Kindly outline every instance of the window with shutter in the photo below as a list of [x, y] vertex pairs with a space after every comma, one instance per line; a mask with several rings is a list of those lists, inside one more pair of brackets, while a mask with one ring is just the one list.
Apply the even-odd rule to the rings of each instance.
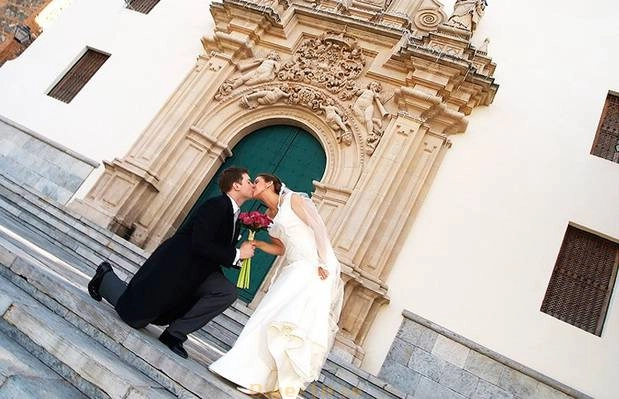
[[110, 56], [92, 49], [88, 49], [84, 55], [76, 62], [62, 78], [50, 91], [48, 95], [66, 103], [69, 103], [94, 75], [97, 71], [105, 62]]
[[567, 229], [542, 305], [541, 311], [600, 337], [616, 277], [619, 261], [619, 244], [591, 233], [570, 225]]
[[619, 163], [619, 93], [609, 91], [600, 120], [594, 142], [590, 153], [613, 162]]
[[147, 14], [158, 4], [159, 0], [132, 0], [127, 2], [127, 8], [142, 13]]

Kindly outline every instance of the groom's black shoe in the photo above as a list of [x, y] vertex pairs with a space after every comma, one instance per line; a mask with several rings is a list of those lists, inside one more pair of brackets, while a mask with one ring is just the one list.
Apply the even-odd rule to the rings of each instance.
[[169, 334], [167, 330], [164, 330], [162, 334], [159, 336], [159, 340], [167, 346], [172, 351], [179, 356], [186, 359], [188, 358], [188, 354], [183, 347], [183, 341], [180, 339]]
[[98, 267], [95, 274], [88, 284], [88, 291], [91, 297], [97, 301], [101, 301], [102, 297], [99, 292], [99, 289], [104, 276], [108, 272], [112, 271], [111, 265], [107, 261], [103, 261]]

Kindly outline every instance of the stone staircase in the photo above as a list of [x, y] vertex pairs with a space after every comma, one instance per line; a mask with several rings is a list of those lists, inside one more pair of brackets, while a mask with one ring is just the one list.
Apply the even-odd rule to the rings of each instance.
[[[95, 302], [87, 294], [86, 285], [100, 260], [109, 259], [127, 280], [148, 256], [142, 250], [58, 205], [29, 191], [0, 175], [0, 316], [0, 397], [105, 398], [157, 398], [170, 397], [193, 398], [247, 398], [226, 381], [210, 373], [206, 367], [233, 344], [251, 312], [241, 301], [236, 303], [197, 333], [192, 334], [186, 345], [190, 358], [182, 360], [156, 339], [163, 328], [154, 326], [135, 331], [120, 320], [111, 306], [104, 302]], [[398, 391], [383, 381], [333, 356], [329, 356], [319, 380], [300, 395], [307, 398], [407, 398], [406, 394]]]

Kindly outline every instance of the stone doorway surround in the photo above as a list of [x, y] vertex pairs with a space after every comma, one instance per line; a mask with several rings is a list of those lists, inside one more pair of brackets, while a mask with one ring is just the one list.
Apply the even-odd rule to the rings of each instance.
[[[205, 52], [198, 57], [196, 65], [125, 156], [105, 163], [105, 172], [84, 199], [74, 201], [71, 206], [85, 216], [149, 251], [174, 233], [221, 164], [244, 136], [259, 128], [274, 124], [298, 125], [318, 138], [328, 156], [325, 174], [315, 185], [314, 199], [326, 223], [343, 270], [346, 294], [335, 351], [357, 365], [364, 359], [363, 343], [380, 307], [388, 303], [387, 276], [449, 146], [449, 135], [465, 132], [468, 114], [477, 106], [491, 104], [498, 88], [492, 77], [496, 65], [487, 56], [487, 41], [478, 49], [469, 42], [484, 8], [478, 9], [475, 22], [448, 19], [439, 2], [433, 0], [355, 1], [256, 1], [224, 0], [211, 4], [216, 30], [202, 39]], [[253, 304], [260, 300], [268, 288], [269, 274]], [[453, 15], [471, 2], [458, 1]], [[274, 273], [281, 264], [276, 262], [270, 273]]]

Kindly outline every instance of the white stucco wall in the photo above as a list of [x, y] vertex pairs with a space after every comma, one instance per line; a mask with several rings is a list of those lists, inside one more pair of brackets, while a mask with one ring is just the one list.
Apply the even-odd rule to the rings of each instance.
[[[363, 366], [373, 373], [378, 371], [402, 320], [401, 311], [407, 309], [514, 360], [596, 398], [617, 398], [619, 394], [619, 306], [616, 286], [601, 338], [596, 337], [539, 311], [568, 223], [573, 222], [619, 241], [619, 165], [589, 154], [608, 89], [619, 91], [617, 39], [619, 35], [617, 2], [609, 0], [596, 2], [594, 6], [581, 1], [550, 2], [528, 1], [492, 1], [473, 41], [479, 44], [486, 36], [491, 39], [489, 54], [497, 64], [496, 80], [501, 86], [494, 102], [490, 107], [473, 111], [467, 133], [453, 138], [453, 146], [448, 153], [388, 280], [391, 303], [380, 312], [367, 340], [367, 356]], [[454, 1], [448, 1], [445, 8], [450, 11]]]
[[[96, 161], [107, 160], [124, 155], [174, 90], [190, 71], [201, 51], [200, 37], [213, 29], [208, 0], [161, 0], [149, 14], [143, 14], [127, 9], [123, 0], [74, 0], [20, 57], [4, 64], [0, 71], [0, 114]], [[111, 54], [110, 58], [70, 103], [66, 104], [46, 95], [53, 86], [83, 53], [87, 47]]]

